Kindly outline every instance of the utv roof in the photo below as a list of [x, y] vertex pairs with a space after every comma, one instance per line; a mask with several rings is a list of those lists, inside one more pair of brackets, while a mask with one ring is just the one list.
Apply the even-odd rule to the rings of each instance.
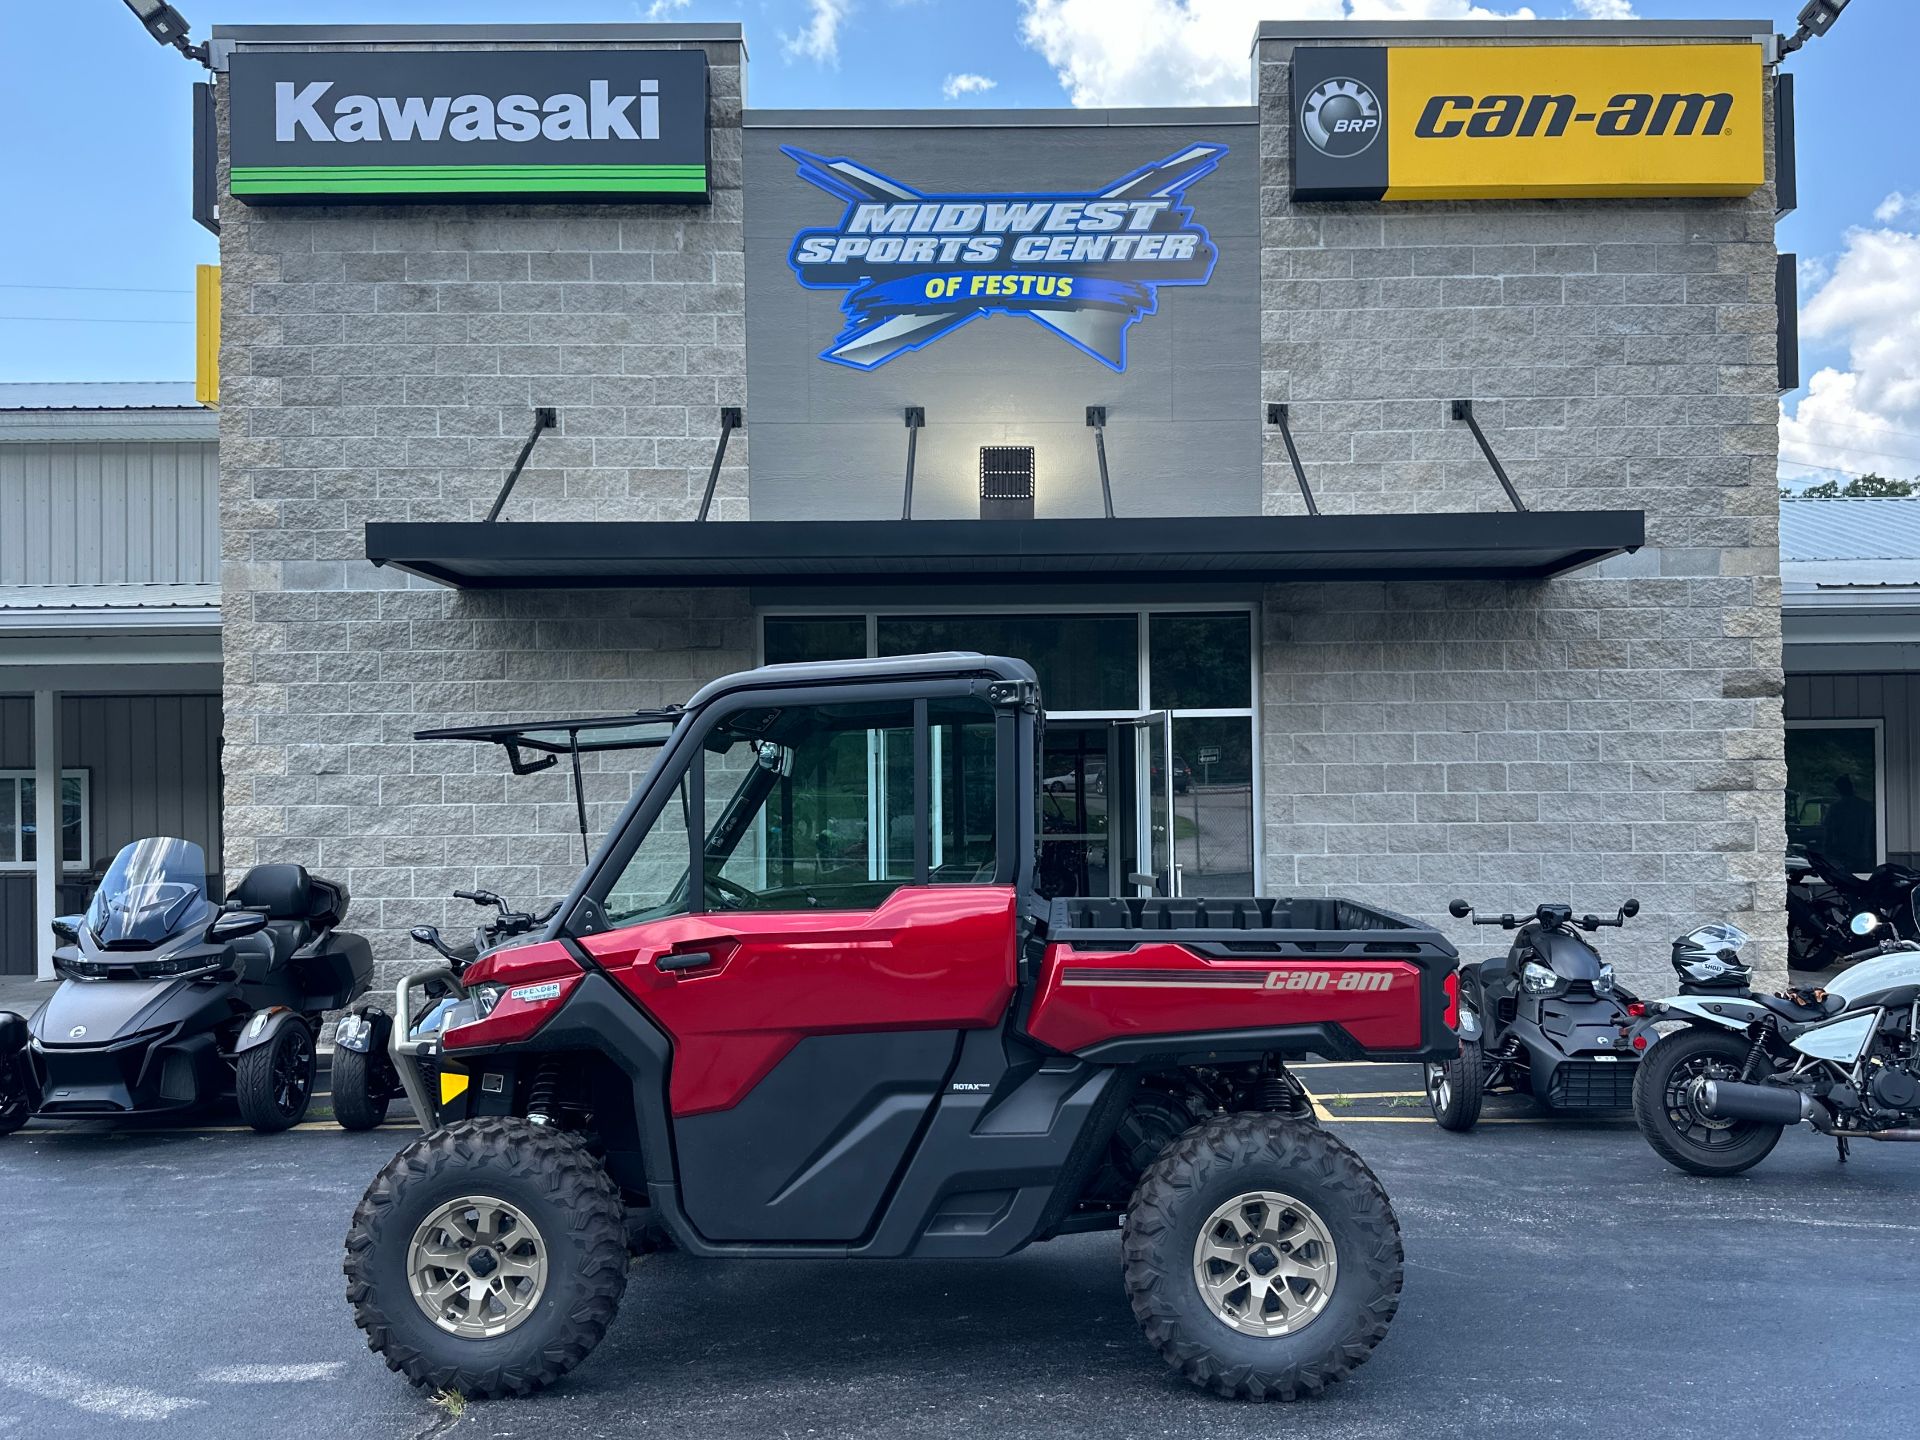
[[755, 669], [724, 676], [701, 688], [685, 707], [694, 710], [720, 696], [747, 690], [897, 679], [901, 681], [972, 677], [1037, 684], [1037, 674], [1026, 661], [974, 652], [950, 651], [916, 655], [763, 665]]

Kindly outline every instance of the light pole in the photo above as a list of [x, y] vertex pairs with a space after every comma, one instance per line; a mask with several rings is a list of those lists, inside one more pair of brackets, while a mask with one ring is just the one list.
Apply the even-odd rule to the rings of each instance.
[[124, 0], [127, 5], [157, 42], [177, 48], [185, 57], [211, 68], [207, 46], [203, 43], [196, 45], [190, 41], [188, 22], [174, 7], [163, 0]]

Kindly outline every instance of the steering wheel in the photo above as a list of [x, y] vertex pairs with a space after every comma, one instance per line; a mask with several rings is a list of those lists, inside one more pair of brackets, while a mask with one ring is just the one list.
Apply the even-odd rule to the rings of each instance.
[[708, 874], [705, 879], [705, 886], [710, 900], [718, 899], [722, 902], [720, 908], [739, 909], [752, 908], [758, 898], [758, 893], [720, 874]]

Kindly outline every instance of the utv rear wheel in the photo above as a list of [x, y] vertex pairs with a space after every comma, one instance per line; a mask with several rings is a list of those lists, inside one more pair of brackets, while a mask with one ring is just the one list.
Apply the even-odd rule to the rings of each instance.
[[1712, 1177], [1727, 1176], [1745, 1171], [1767, 1156], [1779, 1140], [1784, 1127], [1762, 1122], [1721, 1119], [1705, 1114], [1700, 1101], [1701, 1083], [1707, 1080], [1739, 1080], [1750, 1046], [1740, 1035], [1690, 1028], [1664, 1037], [1652, 1046], [1635, 1073], [1632, 1096], [1635, 1118], [1650, 1146], [1673, 1166], [1693, 1174]]
[[302, 1121], [310, 1103], [315, 1075], [316, 1055], [313, 1033], [304, 1020], [294, 1018], [283, 1024], [269, 1041], [243, 1053], [236, 1064], [235, 1096], [242, 1118], [258, 1132], [271, 1133], [285, 1130]]
[[386, 1117], [392, 1100], [386, 1073], [388, 1062], [382, 1057], [351, 1050], [336, 1049], [333, 1057], [331, 1091], [333, 1113], [338, 1125], [349, 1131], [365, 1131], [378, 1127]]
[[579, 1140], [563, 1132], [511, 1118], [486, 1118], [434, 1131], [400, 1152], [371, 1184], [355, 1213], [346, 1243], [347, 1296], [371, 1349], [416, 1385], [477, 1398], [527, 1393], [550, 1384], [579, 1364], [603, 1337], [625, 1288], [628, 1257], [624, 1212], [619, 1190]]
[[1435, 1121], [1442, 1129], [1455, 1132], [1469, 1132], [1477, 1123], [1481, 1112], [1484, 1089], [1484, 1065], [1481, 1047], [1477, 1042], [1462, 1041], [1458, 1057], [1443, 1063], [1428, 1063], [1425, 1067], [1425, 1086], [1430, 1109]]
[[1361, 1365], [1383, 1337], [1397, 1308], [1402, 1282], [1402, 1251], [1397, 1221], [1377, 1179], [1350, 1149], [1318, 1126], [1268, 1113], [1221, 1116], [1186, 1132], [1146, 1171], [1134, 1193], [1123, 1236], [1126, 1288], [1146, 1337], [1189, 1382], [1232, 1398], [1292, 1400], [1317, 1393]]

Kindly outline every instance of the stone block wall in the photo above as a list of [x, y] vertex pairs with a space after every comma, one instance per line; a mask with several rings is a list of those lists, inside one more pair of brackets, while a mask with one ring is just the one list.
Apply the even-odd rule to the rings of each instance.
[[[1597, 912], [1635, 894], [1644, 914], [1607, 943], [1623, 972], [1658, 993], [1671, 937], [1703, 919], [1730, 918], [1754, 935], [1762, 975], [1784, 976], [1781, 669], [1777, 544], [1773, 185], [1741, 199], [1294, 205], [1289, 196], [1291, 42], [1264, 38], [1256, 51], [1262, 123], [1263, 402], [1285, 401], [1318, 505], [1330, 514], [1501, 510], [1507, 501], [1450, 401], [1467, 398], [1528, 507], [1540, 510], [1639, 508], [1647, 513], [1646, 549], [1546, 583], [1270, 587], [1265, 604], [1264, 697], [1267, 880], [1270, 890], [1351, 891], [1427, 919], [1458, 894], [1496, 912], [1561, 899]], [[1266, 512], [1295, 513], [1301, 502], [1279, 435], [1269, 430], [1263, 462]], [[1454, 927], [1469, 955], [1489, 952], [1488, 932]]]
[[[703, 681], [751, 662], [749, 610], [740, 592], [454, 592], [374, 569], [363, 556], [367, 520], [482, 520], [532, 425], [534, 406], [557, 406], [561, 423], [542, 437], [500, 521], [692, 519], [701, 501], [723, 406], [746, 404], [741, 166], [742, 45], [704, 42], [711, 66], [711, 204], [249, 207], [225, 193], [227, 109], [221, 90], [223, 324], [220, 488], [224, 641], [226, 868], [291, 859], [347, 882], [354, 894], [351, 926], [370, 935], [383, 964], [418, 959], [404, 932], [419, 923], [471, 924], [473, 910], [447, 893], [481, 884], [528, 903], [563, 894], [581, 856], [565, 769], [514, 778], [493, 746], [413, 743], [415, 729], [545, 715], [617, 712], [684, 698]], [[746, 435], [733, 436], [713, 513], [721, 520], [746, 517]], [[630, 768], [589, 776], [596, 837], [631, 791]]]

